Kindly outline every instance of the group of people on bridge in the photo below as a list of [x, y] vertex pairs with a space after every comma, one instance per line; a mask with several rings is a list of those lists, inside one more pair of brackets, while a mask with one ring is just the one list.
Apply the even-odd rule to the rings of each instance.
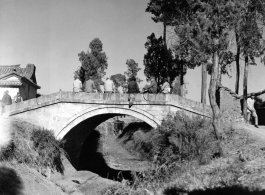
[[[149, 93], [154, 94], [158, 93], [158, 86], [156, 81], [154, 77], [151, 78], [151, 83], [146, 85], [143, 87], [142, 91], [141, 91], [137, 82], [135, 76], [129, 77], [127, 85], [120, 86], [116, 88], [113, 81], [108, 77], [106, 79], [103, 83], [105, 84], [97, 86], [96, 86], [94, 81], [92, 80], [91, 76], [87, 76], [87, 79], [82, 83], [77, 74], [76, 73], [74, 77], [73, 90], [75, 92], [98, 93], [126, 93], [130, 94], [128, 99], [129, 103], [129, 107], [131, 107], [135, 99], [135, 98], [134, 94], [141, 93]], [[160, 92], [166, 94], [170, 93], [170, 86], [167, 79], [165, 77], [163, 85], [159, 88], [161, 88]]]
[[[85, 80], [83, 84], [82, 83], [77, 74], [74, 76], [73, 91], [76, 92], [97, 93], [126, 93], [130, 94], [139, 93], [150, 93], [154, 94], [158, 93], [158, 87], [157, 82], [156, 82], [154, 77], [151, 78], [151, 83], [144, 86], [142, 90], [142, 92], [140, 89], [135, 77], [133, 75], [132, 77], [128, 79], [128, 81], [127, 85], [120, 86], [116, 88], [113, 81], [108, 77], [106, 79], [103, 83], [102, 85], [96, 86], [95, 82], [92, 80], [91, 76], [88, 76], [86, 80]], [[167, 78], [165, 78], [163, 84], [160, 88], [160, 93], [162, 93], [166, 94], [170, 93], [171, 89], [169, 84]]]

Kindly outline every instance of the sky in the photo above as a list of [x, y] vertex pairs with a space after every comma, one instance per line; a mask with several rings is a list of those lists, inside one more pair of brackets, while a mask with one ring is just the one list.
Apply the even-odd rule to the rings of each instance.
[[[103, 44], [103, 50], [106, 54], [108, 58], [108, 63], [107, 76], [119, 73], [123, 74], [127, 70], [126, 59], [134, 59], [138, 64], [141, 69], [138, 75], [143, 81], [140, 86], [146, 85], [146, 79], [143, 73], [144, 68], [143, 63], [144, 54], [147, 52], [144, 45], [147, 40], [147, 36], [154, 32], [157, 36], [161, 36], [163, 32], [163, 28], [162, 24], [153, 22], [150, 13], [145, 12], [149, 0], [22, 0], [0, 0], [0, 65], [8, 65], [21, 64], [21, 67], [26, 67], [26, 64], [31, 63], [35, 64], [37, 81], [41, 88], [37, 93], [44, 94], [48, 94], [56, 92], [60, 90], [67, 91], [72, 91], [73, 76], [73, 72], [81, 65], [78, 59], [78, 53], [88, 50], [89, 44], [94, 38], [99, 38]], [[189, 70], [185, 77], [188, 93], [186, 97], [200, 102], [201, 80], [201, 68], [199, 67], [193, 70]], [[259, 65], [250, 67], [248, 88], [249, 92], [259, 91], [265, 89], [265, 65], [257, 64]], [[235, 82], [235, 68], [232, 68], [231, 77], [223, 76], [223, 85], [234, 90]], [[242, 74], [241, 76], [240, 93], [242, 94]]]

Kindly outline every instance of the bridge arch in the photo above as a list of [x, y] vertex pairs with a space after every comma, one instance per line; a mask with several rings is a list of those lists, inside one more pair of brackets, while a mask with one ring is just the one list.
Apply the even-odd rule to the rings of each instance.
[[151, 126], [155, 128], [162, 123], [161, 122], [161, 121], [152, 115], [145, 111], [141, 109], [135, 108], [122, 107], [114, 106], [97, 106], [95, 107], [89, 108], [77, 114], [72, 117], [59, 129], [55, 132], [58, 132], [56, 136], [58, 139], [62, 139], [69, 131], [77, 125], [86, 120], [93, 117], [106, 114], [129, 115], [139, 119], [145, 122]]

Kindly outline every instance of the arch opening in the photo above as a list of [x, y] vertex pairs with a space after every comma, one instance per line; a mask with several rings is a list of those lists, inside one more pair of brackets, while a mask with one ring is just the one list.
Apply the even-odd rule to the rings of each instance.
[[[98, 106], [90, 108], [89, 108], [75, 115], [71, 118], [63, 125], [61, 129], [60, 129], [55, 132], [58, 132], [56, 136], [58, 139], [62, 139], [70, 130], [79, 124], [87, 120], [88, 119], [97, 118], [97, 116], [102, 116], [102, 115], [109, 116], [109, 118], [116, 116], [123, 115], [127, 115], [132, 116], [141, 120], [145, 122], [154, 128], [161, 124], [161, 121], [146, 111], [140, 109], [134, 108], [121, 107], [109, 106]], [[99, 120], [103, 122], [108, 119], [108, 118], [106, 119], [103, 117], [99, 119]]]
[[[66, 142], [65, 145], [65, 149], [68, 155], [69, 160], [76, 170], [88, 170], [97, 174], [105, 178], [120, 180], [117, 177], [125, 178], [129, 180], [131, 179], [131, 170], [119, 170], [109, 167], [105, 161], [104, 157], [101, 152], [98, 152], [99, 142], [99, 135], [97, 131], [95, 131], [96, 127], [109, 119], [119, 116], [128, 115], [124, 110], [122, 114], [117, 112], [117, 109], [109, 109], [105, 109], [100, 112], [97, 110], [92, 110], [93, 113], [87, 111], [76, 115], [76, 118], [65, 125], [64, 131], [59, 132], [58, 137], [64, 134], [63, 138]], [[145, 118], [135, 117], [136, 115], [129, 114], [129, 116], [132, 116], [148, 124], [148, 125], [152, 127], [156, 127], [158, 122], [154, 122], [154, 118], [149, 117], [148, 123], [142, 119]], [[111, 113], [105, 113], [109, 111]], [[75, 123], [75, 126], [71, 126]], [[88, 152], [88, 147], [89, 149], [90, 152]], [[71, 129], [69, 127], [73, 127]]]

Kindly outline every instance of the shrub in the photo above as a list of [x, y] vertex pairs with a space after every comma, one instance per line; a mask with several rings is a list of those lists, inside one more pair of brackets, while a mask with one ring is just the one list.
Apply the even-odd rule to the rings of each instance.
[[20, 163], [24, 163], [30, 166], [38, 168], [40, 170], [43, 168], [47, 168], [58, 171], [58, 172], [63, 173], [64, 169], [61, 158], [65, 155], [65, 151], [62, 148], [64, 142], [60, 140], [56, 140], [55, 136], [54, 136], [53, 132], [45, 129], [41, 129], [35, 126], [32, 126], [23, 122], [18, 121], [14, 121], [11, 123], [12, 133], [12, 139], [10, 144], [2, 150], [0, 156], [0, 160], [5, 160], [9, 161], [14, 160]]
[[209, 147], [210, 149], [215, 140], [212, 128], [209, 120], [197, 117], [190, 118], [181, 112], [179, 112], [174, 115], [168, 115], [162, 122], [161, 126], [155, 129], [145, 130], [137, 130], [132, 133], [131, 132], [121, 138], [123, 143], [125, 147], [134, 153], [137, 152], [142, 157], [152, 162], [154, 161], [160, 165], [167, 163], [170, 164], [173, 162], [180, 162], [184, 160], [188, 160], [193, 159], [200, 156], [212, 156], [213, 151], [209, 151]]
[[[140, 173], [134, 173], [134, 179], [129, 188], [135, 192], [140, 190], [140, 192], [146, 192], [146, 190], [153, 192], [164, 188], [174, 177], [177, 173], [182, 175], [182, 170], [186, 163], [192, 160], [199, 161], [207, 157], [207, 164], [214, 156], [214, 149], [212, 149], [215, 138], [213, 130], [210, 121], [206, 119], [197, 117], [190, 118], [181, 112], [179, 112], [174, 115], [168, 115], [162, 122], [161, 126], [155, 129], [149, 129], [142, 126], [140, 128], [138, 123], [136, 128], [133, 124], [130, 129], [126, 129], [119, 138], [122, 142], [126, 149], [135, 154], [151, 162], [152, 166]], [[116, 190], [112, 189], [111, 193], [117, 192], [121, 189]]]

